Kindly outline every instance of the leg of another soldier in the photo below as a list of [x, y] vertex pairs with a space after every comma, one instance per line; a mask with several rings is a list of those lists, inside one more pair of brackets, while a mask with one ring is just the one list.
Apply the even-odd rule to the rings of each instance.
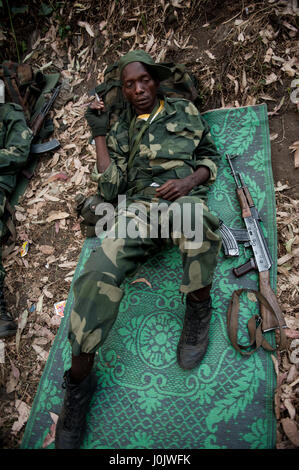
[[[174, 243], [179, 246], [181, 253], [183, 265], [183, 278], [180, 288], [181, 292], [186, 294], [186, 310], [183, 329], [177, 350], [177, 356], [179, 365], [185, 369], [191, 369], [195, 367], [200, 363], [204, 356], [208, 345], [208, 333], [212, 310], [210, 293], [214, 271], [217, 263], [217, 259], [221, 246], [221, 237], [218, 229], [219, 225], [218, 219], [209, 212], [207, 206], [203, 205], [202, 210], [202, 242], [200, 245], [195, 243], [183, 234], [177, 238], [173, 238]], [[183, 214], [183, 210], [184, 203], [191, 203], [191, 224], [195, 228], [195, 203], [202, 203], [198, 198], [184, 197], [176, 201], [181, 205]]]
[[[2, 252], [0, 247], [0, 338], [11, 336], [16, 334], [17, 328], [15, 323], [9, 314], [6, 309], [6, 305], [4, 297], [4, 286], [5, 272], [4, 268], [2, 264]], [[3, 191], [0, 190], [0, 241], [3, 235], [4, 225], [2, 218], [3, 218], [6, 200], [6, 197]]]
[[[83, 272], [74, 284], [74, 291], [75, 301], [70, 320], [69, 339], [72, 349], [72, 365], [70, 370], [65, 373], [65, 380], [66, 394], [64, 404], [56, 428], [56, 448], [79, 448], [82, 437], [86, 411], [93, 391], [91, 368], [92, 370], [95, 352], [103, 344], [117, 317], [120, 302], [123, 296], [123, 291], [120, 286], [126, 276], [135, 272], [138, 265], [159, 249], [159, 242], [150, 238], [110, 238], [106, 237], [100, 247], [93, 251], [85, 265]], [[126, 224], [132, 221], [132, 218], [126, 218]], [[119, 220], [117, 218], [116, 233]]]

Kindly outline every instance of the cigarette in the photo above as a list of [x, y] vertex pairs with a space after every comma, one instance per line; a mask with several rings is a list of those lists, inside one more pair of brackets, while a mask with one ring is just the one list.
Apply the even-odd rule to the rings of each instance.
[[100, 102], [100, 99], [97, 93], [95, 91], [95, 96], [98, 102], [99, 100]]

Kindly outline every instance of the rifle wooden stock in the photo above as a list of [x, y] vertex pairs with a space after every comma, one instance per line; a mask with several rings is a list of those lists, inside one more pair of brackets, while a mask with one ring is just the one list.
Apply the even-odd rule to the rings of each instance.
[[275, 316], [269, 311], [265, 305], [261, 304], [260, 308], [262, 320], [262, 328], [263, 332], [275, 329], [281, 327], [287, 327], [284, 319], [283, 314], [278, 303], [277, 298], [270, 285], [270, 271], [264, 271], [259, 273], [259, 287], [261, 294], [263, 294], [274, 311], [275, 312]]
[[244, 218], [249, 217], [251, 216], [251, 212], [247, 202], [247, 200], [243, 191], [243, 189], [239, 188], [238, 187], [236, 191], [238, 197], [242, 212], [242, 217]]
[[52, 96], [49, 101], [45, 104], [41, 110], [30, 124], [30, 127], [33, 133], [34, 137], [36, 137], [39, 133], [44, 121], [54, 102], [58, 94], [61, 87], [61, 85], [59, 85], [54, 91]]
[[31, 125], [31, 129], [33, 133], [34, 136], [36, 136], [38, 135], [44, 121], [45, 117], [43, 113], [39, 113], [36, 117]]

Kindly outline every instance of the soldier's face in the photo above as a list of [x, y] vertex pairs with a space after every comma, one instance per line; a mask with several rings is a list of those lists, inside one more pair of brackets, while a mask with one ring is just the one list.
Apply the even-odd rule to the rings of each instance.
[[122, 91], [124, 96], [133, 106], [137, 114], [146, 114], [151, 112], [157, 102], [157, 90], [159, 85], [150, 75], [142, 63], [138, 62], [132, 62], [125, 67], [122, 73]]

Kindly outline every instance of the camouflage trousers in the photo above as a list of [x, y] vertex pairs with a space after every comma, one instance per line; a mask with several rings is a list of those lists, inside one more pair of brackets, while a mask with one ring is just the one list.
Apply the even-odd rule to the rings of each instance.
[[[0, 244], [4, 233], [4, 228], [5, 226], [3, 221], [4, 211], [5, 211], [6, 197], [5, 193], [0, 189]], [[2, 264], [2, 249], [0, 245], [0, 285], [4, 283], [3, 282], [5, 277], [5, 272], [4, 268]]]
[[[221, 245], [221, 239], [218, 219], [210, 213], [207, 207], [203, 206], [201, 219], [202, 229], [202, 242], [198, 245], [188, 244], [188, 237], [183, 233], [177, 233], [173, 230], [174, 222], [171, 213], [169, 219], [171, 230], [168, 238], [153, 238], [149, 236], [140, 235], [134, 238], [128, 236], [124, 238], [118, 237], [121, 215], [126, 227], [136, 219], [136, 215], [132, 214], [128, 208], [122, 213], [118, 212], [113, 226], [116, 235], [112, 238], [106, 236], [99, 247], [92, 252], [84, 267], [83, 271], [74, 284], [74, 306], [71, 314], [68, 338], [71, 344], [73, 355], [78, 355], [82, 352], [89, 353], [94, 353], [104, 342], [117, 317], [119, 306], [124, 293], [120, 287], [126, 276], [134, 275], [142, 263], [169, 244], [174, 244], [178, 246], [182, 259], [183, 275], [179, 291], [186, 294], [211, 284]], [[202, 202], [198, 197], [185, 196], [176, 201], [180, 207], [187, 202], [191, 204], [191, 219], [196, 216], [195, 202]], [[161, 233], [161, 217], [159, 223], [159, 230]], [[151, 222], [147, 219], [145, 225]]]

